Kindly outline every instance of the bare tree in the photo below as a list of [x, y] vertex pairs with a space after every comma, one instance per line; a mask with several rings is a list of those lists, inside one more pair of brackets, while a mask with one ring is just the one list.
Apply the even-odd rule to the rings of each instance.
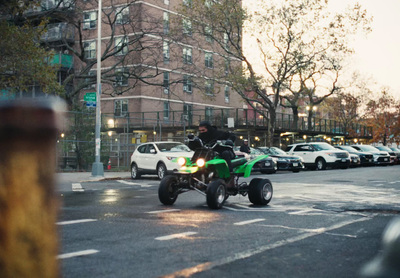
[[[257, 2], [255, 11], [249, 12], [242, 8], [240, 0], [231, 1], [193, 0], [190, 5], [183, 5], [181, 13], [184, 17], [196, 22], [197, 32], [212, 37], [223, 54], [230, 59], [240, 61], [244, 67], [231, 68], [227, 76], [215, 75], [214, 79], [226, 81], [235, 89], [250, 106], [268, 119], [269, 138], [268, 143], [272, 145], [272, 135], [274, 134], [276, 113], [281, 97], [287, 94], [296, 94], [313, 95], [310, 100], [310, 104], [317, 104], [337, 90], [337, 80], [343, 59], [351, 50], [348, 45], [349, 36], [357, 32], [361, 28], [365, 31], [369, 30], [369, 19], [358, 4], [341, 14], [329, 14], [327, 1], [317, 0], [287, 0], [278, 5], [272, 1]], [[333, 85], [323, 97], [316, 99], [317, 93], [315, 88], [321, 88], [327, 76], [333, 76]], [[253, 39], [253, 50], [244, 52], [242, 46], [242, 42], [246, 44]], [[252, 35], [244, 39], [243, 33]], [[293, 97], [294, 105], [297, 97]], [[255, 51], [260, 54], [254, 56]]]

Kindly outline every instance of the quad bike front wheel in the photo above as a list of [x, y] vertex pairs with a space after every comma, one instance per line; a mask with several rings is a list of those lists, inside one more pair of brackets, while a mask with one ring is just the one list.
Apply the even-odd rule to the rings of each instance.
[[248, 195], [250, 202], [254, 204], [255, 205], [262, 205], [262, 206], [266, 205], [271, 201], [273, 194], [273, 189], [272, 184], [269, 179], [253, 178], [255, 179], [252, 179], [249, 185], [249, 190]]
[[212, 209], [221, 209], [224, 203], [227, 198], [227, 194], [225, 185], [222, 179], [218, 179], [211, 182], [208, 186], [206, 194], [207, 201], [207, 205]]
[[160, 183], [158, 193], [159, 198], [160, 202], [164, 204], [165, 205], [173, 205], [177, 198], [178, 194], [177, 195], [178, 185], [178, 181], [176, 177], [171, 175], [168, 175], [163, 178]]

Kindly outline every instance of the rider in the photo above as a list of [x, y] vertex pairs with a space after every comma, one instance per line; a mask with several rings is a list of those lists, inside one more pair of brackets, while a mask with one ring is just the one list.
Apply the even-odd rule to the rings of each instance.
[[[198, 137], [201, 139], [204, 144], [208, 144], [214, 141], [219, 140], [226, 140], [225, 145], [230, 145], [233, 147], [236, 136], [232, 133], [219, 130], [215, 127], [211, 126], [211, 124], [207, 121], [201, 121], [198, 129], [200, 133]], [[235, 156], [234, 151], [233, 153], [233, 148], [225, 148], [219, 151], [220, 156], [227, 162], [230, 171], [232, 171], [231, 161]]]
[[243, 143], [240, 148], [240, 152], [244, 152], [245, 153], [250, 154], [251, 150], [248, 144], [248, 140], [246, 139], [244, 139]]

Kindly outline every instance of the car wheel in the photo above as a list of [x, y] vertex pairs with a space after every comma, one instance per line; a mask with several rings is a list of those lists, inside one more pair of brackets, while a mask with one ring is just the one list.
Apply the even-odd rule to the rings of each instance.
[[157, 166], [157, 173], [158, 177], [160, 180], [164, 178], [166, 174], [167, 170], [165, 164], [161, 163], [160, 162]]
[[250, 181], [249, 188], [248, 197], [251, 203], [255, 205], [266, 205], [271, 201], [273, 193], [273, 188], [271, 183], [270, 180], [266, 179], [255, 178]]
[[318, 158], [316, 162], [317, 168], [317, 170], [325, 170], [326, 168], [326, 161], [322, 158]]
[[136, 179], [140, 178], [140, 173], [139, 173], [137, 165], [134, 163], [132, 163], [131, 168], [131, 177], [132, 179]]
[[178, 181], [176, 177], [171, 175], [167, 176], [161, 180], [159, 187], [158, 194], [160, 202], [164, 204], [165, 205], [173, 205], [177, 198], [178, 194]]
[[224, 203], [227, 198], [226, 189], [223, 180], [219, 179], [211, 182], [208, 186], [206, 194], [207, 204], [209, 208], [214, 209], [221, 209]]

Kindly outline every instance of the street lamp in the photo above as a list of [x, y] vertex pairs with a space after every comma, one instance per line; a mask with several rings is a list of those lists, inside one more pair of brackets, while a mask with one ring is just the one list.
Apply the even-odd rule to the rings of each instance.
[[101, 59], [101, 20], [102, 0], [98, 0], [98, 15], [97, 19], [98, 23], [97, 42], [97, 85], [96, 108], [96, 112], [95, 135], [95, 161], [92, 165], [92, 176], [104, 176], [104, 167], [102, 162], [100, 162], [101, 138], [100, 139], [101, 117]]

